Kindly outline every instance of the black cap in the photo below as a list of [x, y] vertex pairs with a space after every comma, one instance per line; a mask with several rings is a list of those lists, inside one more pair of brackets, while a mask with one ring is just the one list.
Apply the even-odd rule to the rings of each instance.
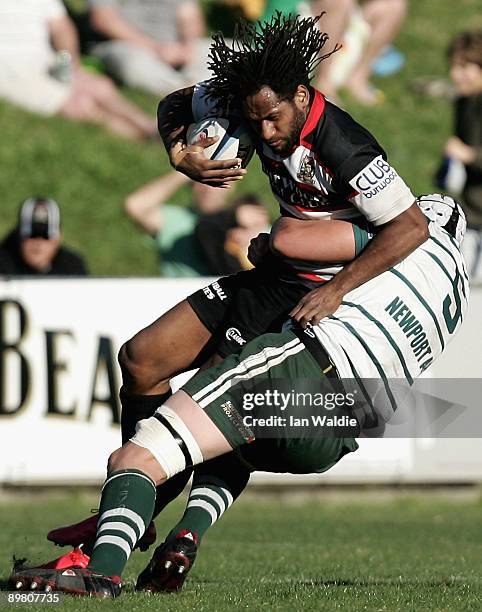
[[23, 202], [20, 209], [18, 226], [20, 239], [35, 238], [40, 237], [46, 239], [50, 239], [57, 238], [60, 234], [60, 213], [58, 204], [53, 199], [40, 197], [32, 197]]

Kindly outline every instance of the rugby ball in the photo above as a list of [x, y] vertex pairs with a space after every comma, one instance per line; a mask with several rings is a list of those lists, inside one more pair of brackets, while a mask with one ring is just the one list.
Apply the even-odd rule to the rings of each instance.
[[247, 166], [254, 152], [254, 145], [249, 133], [241, 121], [235, 119], [231, 119], [220, 117], [211, 117], [202, 120], [189, 126], [187, 132], [187, 142], [189, 145], [197, 143], [209, 137], [219, 136], [219, 138], [217, 142], [204, 149], [204, 154], [208, 159], [217, 160], [222, 160], [238, 158], [242, 160], [241, 165], [243, 168]]

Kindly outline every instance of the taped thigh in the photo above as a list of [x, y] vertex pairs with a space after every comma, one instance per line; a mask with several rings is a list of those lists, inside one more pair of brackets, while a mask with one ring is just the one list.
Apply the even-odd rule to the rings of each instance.
[[150, 451], [169, 478], [189, 467], [203, 462], [203, 457], [198, 444], [180, 417], [172, 410], [166, 406], [161, 406], [152, 417], [139, 421], [136, 428], [136, 433], [130, 441]]

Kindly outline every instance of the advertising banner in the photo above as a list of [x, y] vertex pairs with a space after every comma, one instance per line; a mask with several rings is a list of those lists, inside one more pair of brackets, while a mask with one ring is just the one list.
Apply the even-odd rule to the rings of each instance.
[[[121, 382], [117, 353], [124, 342], [192, 292], [206, 285], [211, 279], [94, 278], [90, 279], [27, 279], [0, 280], [0, 484], [76, 484], [101, 482], [104, 478], [107, 457], [120, 443], [120, 409], [118, 393]], [[335, 468], [323, 476], [293, 477], [296, 481], [357, 482], [447, 479], [453, 481], [482, 479], [481, 440], [467, 437], [463, 440], [451, 439], [434, 440], [423, 438], [361, 439], [359, 451], [344, 459]], [[453, 344], [429, 372], [430, 376], [482, 378], [482, 327], [479, 314], [482, 310], [482, 291], [473, 291], [470, 315]], [[274, 481], [286, 481], [287, 476], [268, 476]], [[256, 475], [254, 481], [265, 481], [266, 475]], [[174, 382], [178, 386], [186, 379], [185, 375]]]

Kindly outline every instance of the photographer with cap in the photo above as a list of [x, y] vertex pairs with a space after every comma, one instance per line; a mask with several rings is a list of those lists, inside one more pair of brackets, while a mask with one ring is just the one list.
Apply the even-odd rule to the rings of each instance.
[[61, 246], [60, 215], [59, 206], [53, 199], [40, 197], [32, 197], [23, 202], [20, 208], [17, 227], [10, 231], [0, 244], [0, 275], [80, 275], [84, 276], [88, 273], [86, 265], [81, 256], [69, 249]]

